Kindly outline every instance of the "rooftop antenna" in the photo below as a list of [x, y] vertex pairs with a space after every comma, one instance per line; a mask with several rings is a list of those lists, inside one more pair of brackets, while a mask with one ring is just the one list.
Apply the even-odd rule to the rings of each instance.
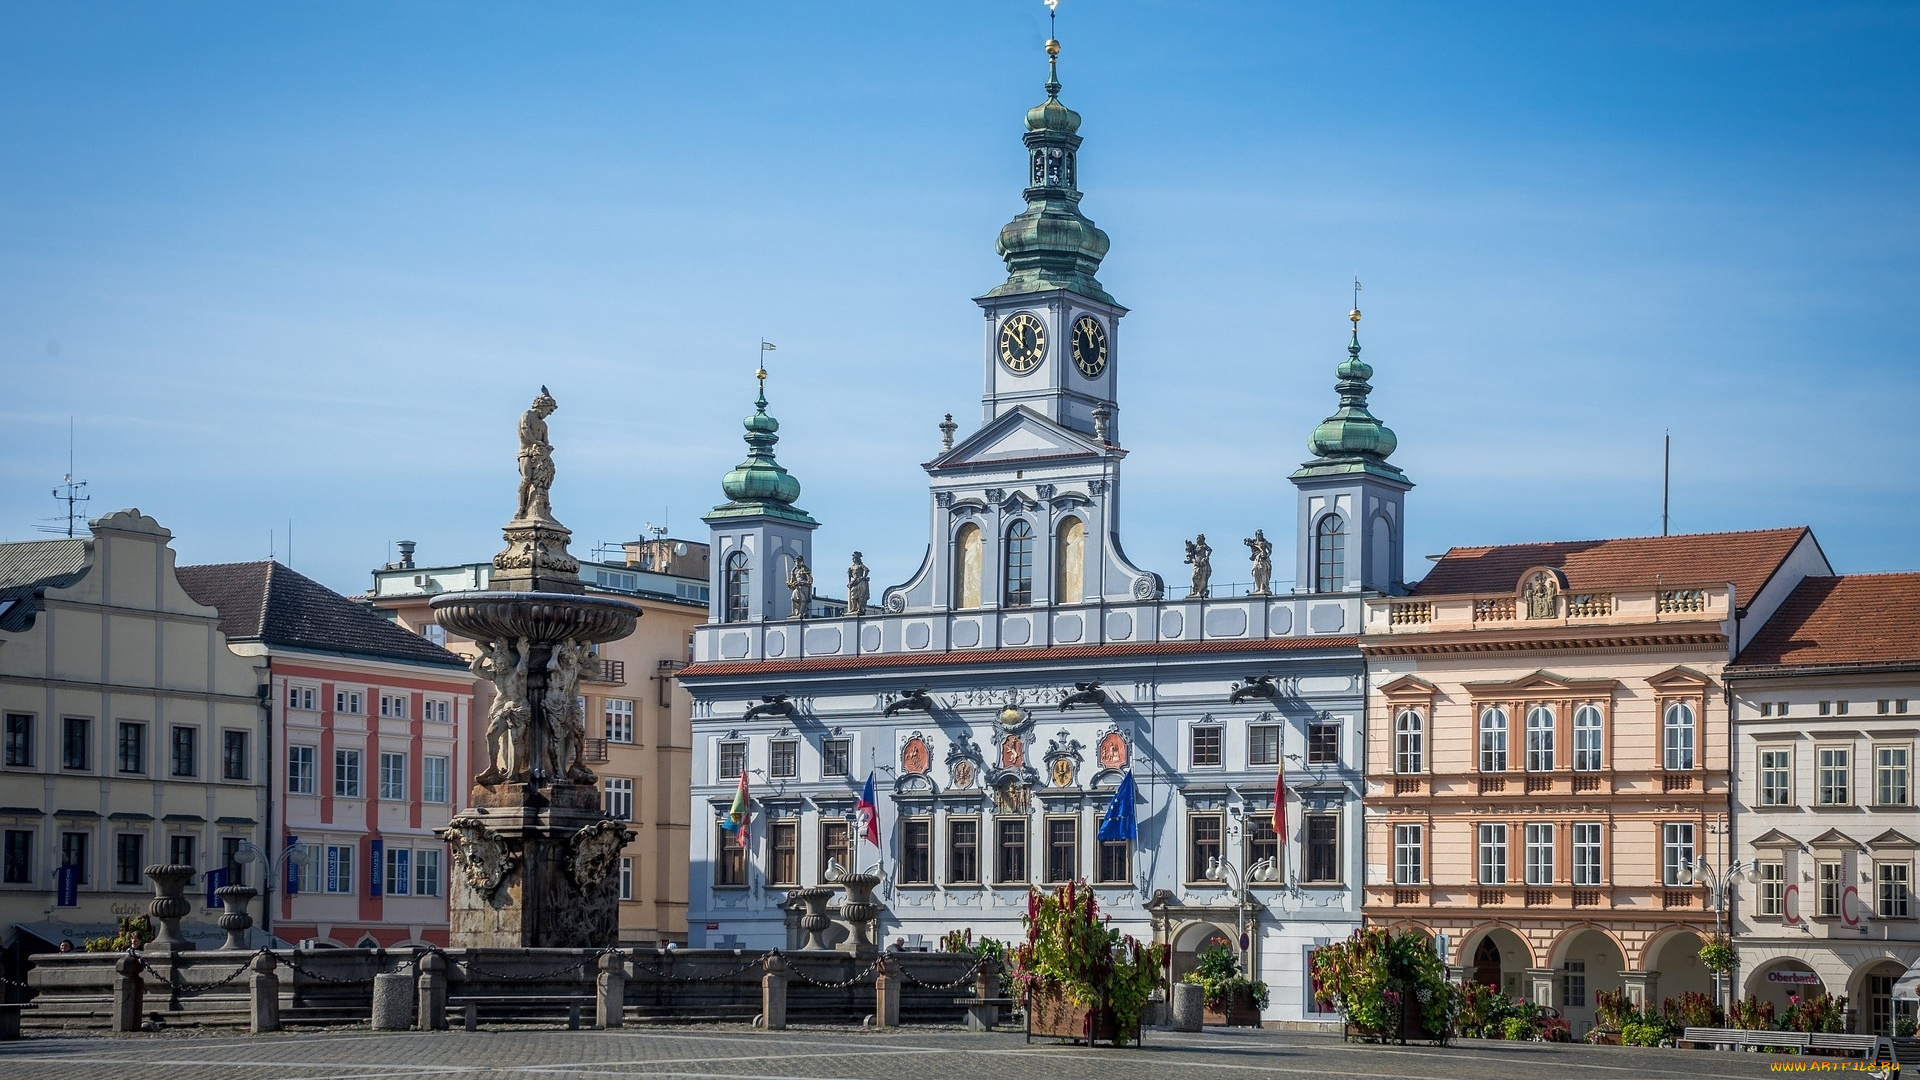
[[38, 531], [57, 534], [64, 533], [69, 539], [77, 535], [77, 524], [85, 523], [85, 512], [78, 507], [90, 501], [91, 497], [85, 494], [86, 481], [74, 480], [74, 420], [69, 416], [69, 467], [60, 484], [52, 488], [52, 495], [58, 501], [65, 504], [65, 512], [62, 517], [45, 519], [62, 523], [57, 525], [41, 525], [35, 527]]
[[1671, 439], [1670, 429], [1666, 429], [1664, 436], [1663, 461], [1662, 527], [1662, 537], [1669, 536], [1670, 484]]

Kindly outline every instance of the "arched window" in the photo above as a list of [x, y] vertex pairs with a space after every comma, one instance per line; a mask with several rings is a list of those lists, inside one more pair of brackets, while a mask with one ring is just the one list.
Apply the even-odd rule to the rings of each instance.
[[1396, 719], [1395, 732], [1395, 772], [1402, 774], [1420, 774], [1424, 767], [1424, 741], [1423, 718], [1418, 711], [1410, 709], [1400, 712]]
[[1344, 589], [1346, 579], [1345, 564], [1345, 538], [1344, 523], [1338, 515], [1330, 514], [1321, 519], [1316, 529], [1315, 587], [1318, 592], [1335, 592]]
[[1077, 518], [1069, 517], [1062, 520], [1057, 531], [1054, 567], [1055, 585], [1052, 599], [1055, 604], [1076, 604], [1084, 601], [1084, 524]]
[[1665, 770], [1676, 771], [1690, 770], [1694, 767], [1695, 755], [1695, 716], [1693, 708], [1687, 703], [1676, 702], [1667, 706], [1663, 715], [1663, 762]]
[[1480, 758], [1480, 771], [1490, 773], [1503, 772], [1507, 769], [1509, 718], [1505, 709], [1497, 706], [1492, 706], [1483, 710], [1480, 716], [1479, 738]]
[[957, 609], [978, 608], [981, 604], [982, 559], [983, 555], [982, 529], [975, 523], [965, 523], [956, 531], [953, 553], [954, 577], [952, 606]]
[[1526, 718], [1527, 759], [1526, 767], [1529, 772], [1551, 772], [1555, 766], [1555, 714], [1551, 708], [1543, 705], [1536, 705], [1528, 710]]
[[1600, 771], [1603, 767], [1603, 719], [1601, 711], [1595, 705], [1587, 704], [1576, 710], [1573, 720], [1573, 768], [1577, 771]]
[[728, 556], [725, 565], [725, 601], [723, 622], [744, 622], [749, 616], [750, 575], [750, 557], [743, 551], [736, 551]]
[[1004, 607], [1026, 606], [1031, 604], [1034, 550], [1034, 533], [1031, 525], [1026, 520], [1017, 520], [1007, 529], [1004, 562], [1003, 589]]

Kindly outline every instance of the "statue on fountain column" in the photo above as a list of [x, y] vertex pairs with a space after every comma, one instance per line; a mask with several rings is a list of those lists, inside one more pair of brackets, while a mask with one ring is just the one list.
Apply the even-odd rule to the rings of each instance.
[[857, 616], [863, 614], [868, 602], [870, 586], [870, 570], [862, 561], [862, 553], [856, 550], [852, 555], [852, 562], [848, 569], [848, 585], [847, 614]]
[[813, 595], [814, 575], [802, 556], [790, 560], [786, 576], [786, 583], [791, 595], [791, 618], [802, 619], [806, 618]]
[[534, 519], [551, 521], [550, 489], [554, 479], [554, 465], [545, 418], [557, 410], [557, 404], [543, 384], [540, 392], [519, 422], [520, 449], [518, 457], [521, 479], [519, 487], [516, 520]]
[[527, 766], [526, 741], [531, 714], [528, 678], [529, 639], [519, 638], [517, 649], [507, 642], [481, 642], [483, 653], [471, 660], [470, 669], [475, 676], [489, 679], [495, 686], [495, 697], [489, 709], [487, 727], [490, 767], [475, 778], [475, 783], [490, 786], [518, 779]]
[[1253, 591], [1251, 595], [1262, 596], [1271, 595], [1270, 585], [1272, 566], [1271, 560], [1272, 544], [1264, 536], [1263, 530], [1257, 528], [1254, 536], [1243, 541], [1250, 550], [1252, 565]]
[[587, 654], [587, 646], [568, 639], [554, 645], [547, 666], [547, 685], [544, 702], [548, 728], [547, 763], [549, 776], [556, 782], [563, 779], [576, 783], [591, 784], [598, 778], [585, 767], [582, 757], [586, 728], [586, 720], [579, 693], [583, 664], [594, 661]]

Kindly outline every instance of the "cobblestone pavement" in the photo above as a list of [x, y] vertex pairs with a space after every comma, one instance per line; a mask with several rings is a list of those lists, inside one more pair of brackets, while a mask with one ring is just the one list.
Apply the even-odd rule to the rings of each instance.
[[0, 1077], [13, 1080], [394, 1080], [664, 1077], [727, 1080], [988, 1080], [1031, 1077], [1049, 1080], [1166, 1080], [1172, 1078], [1338, 1077], [1467, 1080], [1679, 1078], [1714, 1080], [1768, 1076], [1768, 1057], [1715, 1052], [1472, 1042], [1447, 1048], [1350, 1045], [1330, 1036], [1277, 1031], [1211, 1031], [1194, 1036], [1152, 1032], [1141, 1049], [1084, 1048], [1042, 1040], [1026, 1045], [1022, 1035], [919, 1028], [888, 1032], [820, 1028], [773, 1033], [718, 1027], [631, 1028], [609, 1032], [524, 1028], [442, 1033], [304, 1032], [257, 1036], [182, 1034], [119, 1036], [39, 1036], [0, 1045]]

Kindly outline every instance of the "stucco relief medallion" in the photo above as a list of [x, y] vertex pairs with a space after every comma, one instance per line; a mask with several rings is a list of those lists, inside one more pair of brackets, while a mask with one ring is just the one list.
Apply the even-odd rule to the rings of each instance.
[[518, 856], [504, 839], [480, 822], [470, 818], [457, 818], [440, 832], [441, 838], [450, 844], [454, 859], [465, 875], [469, 885], [484, 896], [490, 897], [518, 861]]
[[1054, 787], [1068, 787], [1073, 785], [1075, 769], [1074, 762], [1063, 758], [1054, 760], [1051, 767], [1051, 774]]
[[972, 788], [984, 770], [984, 764], [980, 749], [971, 739], [967, 731], [961, 730], [956, 736], [945, 758], [949, 771], [951, 788], [962, 790]]
[[571, 853], [567, 864], [568, 874], [582, 891], [590, 890], [606, 878], [618, 864], [620, 853], [631, 837], [623, 823], [610, 819], [604, 819], [579, 829], [570, 840]]
[[1128, 748], [1125, 736], [1118, 731], [1110, 731], [1100, 738], [1097, 749], [1097, 760], [1102, 767], [1108, 769], [1120, 769], [1126, 765], [1128, 758]]
[[929, 772], [931, 761], [931, 754], [926, 738], [916, 731], [904, 744], [901, 753], [901, 768], [903, 773], [909, 775], [924, 775]]
[[1019, 769], [1025, 764], [1025, 749], [1024, 740], [1016, 735], [1009, 735], [1002, 742], [1000, 748], [1000, 759], [1001, 767], [1005, 769]]

